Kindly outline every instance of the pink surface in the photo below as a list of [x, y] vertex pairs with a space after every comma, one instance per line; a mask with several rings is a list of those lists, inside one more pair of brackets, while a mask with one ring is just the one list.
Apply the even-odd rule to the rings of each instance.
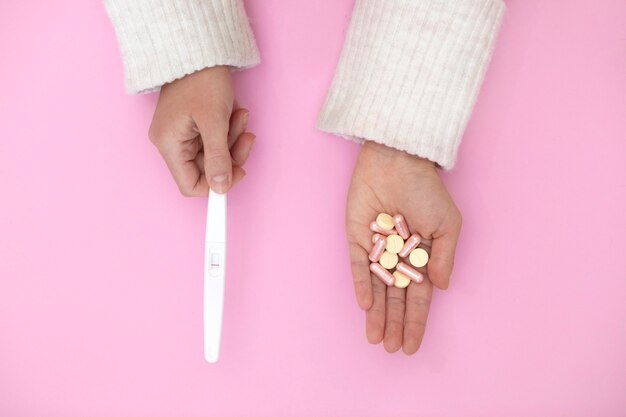
[[353, 1], [252, 0], [248, 5], [264, 59], [262, 66], [237, 75], [238, 97], [252, 112], [251, 129], [259, 135], [245, 182], [230, 194], [230, 253], [222, 360], [216, 365], [205, 364], [202, 353], [202, 272], [205, 201], [181, 198], [156, 150], [145, 137], [157, 95], [130, 97], [124, 95], [122, 69], [112, 28], [99, 1], [20, 2], [8, 0], [0, 9], [0, 416], [40, 416], [626, 416], [626, 214], [626, 4], [623, 0], [587, 1], [512, 0], [509, 7], [495, 56], [461, 150], [457, 168], [445, 178], [466, 219], [451, 290], [435, 294], [425, 343], [417, 356], [391, 355], [365, 341], [363, 313], [355, 305], [343, 232], [345, 194], [359, 145], [315, 131], [314, 123], [339, 54]]

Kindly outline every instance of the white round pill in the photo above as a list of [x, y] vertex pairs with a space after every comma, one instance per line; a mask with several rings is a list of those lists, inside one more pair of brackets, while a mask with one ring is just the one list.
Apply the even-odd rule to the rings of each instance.
[[380, 265], [384, 267], [385, 269], [390, 270], [394, 268], [397, 265], [398, 261], [398, 256], [399, 255], [385, 251], [382, 255], [379, 261]]
[[393, 276], [395, 277], [394, 286], [398, 288], [406, 288], [410, 284], [411, 280], [405, 275], [398, 271], [394, 271]]
[[400, 252], [404, 246], [404, 241], [401, 236], [397, 235], [391, 235], [387, 237], [387, 241], [386, 250], [391, 253], [396, 254]]
[[415, 267], [424, 267], [428, 263], [429, 257], [428, 253], [425, 249], [421, 248], [417, 248], [412, 251], [409, 256], [409, 262]]
[[382, 228], [386, 230], [391, 230], [393, 229], [395, 225], [393, 217], [390, 215], [385, 213], [381, 213], [377, 216], [376, 221], [376, 223]]

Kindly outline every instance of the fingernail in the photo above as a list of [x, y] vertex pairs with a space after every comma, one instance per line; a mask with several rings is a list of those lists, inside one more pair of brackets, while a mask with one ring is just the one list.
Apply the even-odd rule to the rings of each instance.
[[225, 192], [227, 187], [228, 177], [227, 175], [219, 175], [211, 178], [211, 188], [216, 192], [221, 193]]
[[247, 128], [248, 123], [249, 119], [249, 114], [250, 114], [247, 110], [243, 116], [243, 121], [242, 119], [243, 127], [244, 132]]

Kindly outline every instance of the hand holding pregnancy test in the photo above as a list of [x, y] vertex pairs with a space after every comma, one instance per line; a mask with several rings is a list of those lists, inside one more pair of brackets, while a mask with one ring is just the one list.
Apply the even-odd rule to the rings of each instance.
[[367, 340], [371, 343], [383, 343], [386, 350], [392, 352], [402, 349], [408, 355], [417, 351], [423, 339], [433, 287], [447, 289], [452, 269], [455, 251], [461, 224], [460, 214], [442, 182], [434, 163], [367, 140], [363, 146], [354, 171], [348, 196], [346, 226], [357, 304], [365, 311]]

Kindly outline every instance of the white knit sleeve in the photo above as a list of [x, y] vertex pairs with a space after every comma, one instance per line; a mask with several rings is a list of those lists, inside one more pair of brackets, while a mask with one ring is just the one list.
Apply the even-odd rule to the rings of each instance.
[[460, 140], [468, 121], [490, 58], [505, 6], [502, 0], [357, 0], [342, 54], [330, 89], [318, 120], [318, 126], [321, 130], [358, 140], [363, 139], [372, 140], [432, 160], [446, 169], [452, 168]]
[[139, 93], [157, 90], [162, 85], [204, 68], [220, 65], [227, 65], [239, 68], [246, 68], [259, 63], [259, 54], [249, 22], [244, 9], [243, 0], [104, 0], [107, 11], [115, 29], [125, 67], [126, 88], [129, 93]]

